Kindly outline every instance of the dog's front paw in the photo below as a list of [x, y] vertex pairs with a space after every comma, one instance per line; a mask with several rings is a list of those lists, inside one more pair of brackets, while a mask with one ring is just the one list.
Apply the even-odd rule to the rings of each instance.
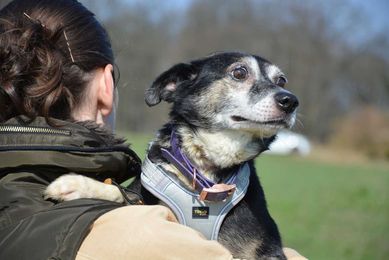
[[51, 183], [46, 189], [44, 193], [44, 199], [51, 199], [59, 201], [67, 201], [82, 198], [88, 198], [88, 186], [87, 182], [86, 177], [79, 175], [63, 175]]
[[123, 202], [123, 198], [118, 188], [112, 185], [108, 185], [90, 178], [79, 175], [72, 174], [68, 175], [64, 175], [58, 178], [49, 185], [44, 192], [44, 199], [51, 199], [59, 201], [67, 201], [82, 198], [88, 198], [103, 199], [118, 202], [120, 203]]

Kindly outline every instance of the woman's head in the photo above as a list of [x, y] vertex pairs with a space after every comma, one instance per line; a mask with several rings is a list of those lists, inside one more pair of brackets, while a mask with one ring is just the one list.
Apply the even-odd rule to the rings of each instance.
[[[75, 0], [14, 0], [0, 11], [0, 122], [4, 121], [17, 115], [26, 115], [32, 118], [37, 116], [52, 117], [65, 120], [76, 119], [92, 119], [85, 115], [86, 107], [95, 111], [99, 105], [107, 105], [108, 100], [99, 100], [100, 96], [114, 90], [100, 89], [99, 84], [113, 84], [112, 67], [114, 60], [112, 49], [107, 33], [91, 12]], [[107, 116], [107, 109], [101, 116]], [[93, 100], [89, 100], [91, 94]]]

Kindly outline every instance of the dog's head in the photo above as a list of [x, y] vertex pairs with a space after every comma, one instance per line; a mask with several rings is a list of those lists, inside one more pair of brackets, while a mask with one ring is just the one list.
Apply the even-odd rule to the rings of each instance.
[[274, 135], [280, 128], [289, 128], [294, 124], [298, 102], [297, 98], [284, 88], [287, 82], [286, 77], [279, 68], [263, 58], [253, 55], [233, 52], [216, 53], [216, 54], [188, 63], [179, 63], [160, 75], [146, 92], [146, 103], [150, 106], [154, 106], [162, 100], [173, 103], [171, 115], [174, 118], [181, 118], [191, 125], [215, 131], [229, 129], [234, 129], [249, 132], [262, 137], [268, 137]]

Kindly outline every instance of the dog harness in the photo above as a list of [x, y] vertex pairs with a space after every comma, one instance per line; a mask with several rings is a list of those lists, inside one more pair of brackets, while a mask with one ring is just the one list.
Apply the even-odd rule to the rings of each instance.
[[188, 178], [190, 177], [195, 191], [190, 190], [183, 186], [178, 179], [167, 172], [159, 165], [152, 163], [147, 156], [142, 167], [141, 181], [143, 186], [155, 196], [168, 205], [175, 214], [179, 222], [200, 232], [207, 238], [213, 240], [217, 240], [219, 231], [225, 217], [230, 210], [242, 200], [246, 193], [249, 184], [250, 168], [247, 162], [242, 164], [239, 168], [226, 182], [226, 184], [216, 184], [204, 176], [195, 169], [183, 153], [179, 149], [175, 134], [172, 134], [171, 142], [172, 146], [171, 152], [165, 149], [161, 150], [164, 157], [170, 162]]

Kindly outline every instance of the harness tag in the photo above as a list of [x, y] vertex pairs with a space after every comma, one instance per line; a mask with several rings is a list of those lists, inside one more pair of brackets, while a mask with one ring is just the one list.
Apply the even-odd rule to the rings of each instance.
[[209, 207], [192, 207], [192, 219], [208, 219], [209, 217]]
[[236, 186], [235, 184], [216, 184], [209, 188], [203, 188], [198, 198], [202, 201], [223, 201], [235, 192]]

